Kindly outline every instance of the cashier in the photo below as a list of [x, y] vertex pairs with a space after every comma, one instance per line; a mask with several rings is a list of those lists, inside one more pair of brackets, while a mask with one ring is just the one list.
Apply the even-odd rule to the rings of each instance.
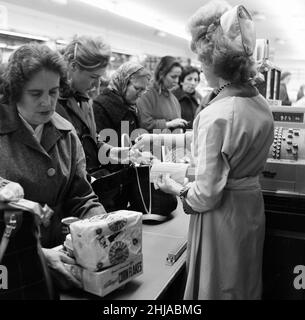
[[60, 79], [66, 73], [64, 61], [58, 54], [45, 45], [33, 44], [26, 44], [17, 49], [10, 57], [4, 77], [3, 95], [0, 106], [0, 176], [7, 179], [18, 183], [24, 188], [25, 198], [42, 204], [46, 204], [55, 211], [48, 227], [41, 226], [41, 242], [48, 265], [69, 279], [74, 284], [78, 284], [65, 269], [63, 263], [74, 263], [74, 260], [52, 248], [62, 243], [61, 219], [68, 216], [87, 217], [105, 212], [104, 207], [98, 200], [86, 178], [85, 159], [84, 152], [81, 144], [72, 125], [54, 111], [59, 93]]
[[262, 291], [262, 260], [265, 229], [265, 219], [263, 199], [258, 178], [267, 158], [269, 149], [273, 141], [273, 120], [268, 104], [249, 80], [254, 76], [254, 61], [252, 56], [255, 46], [255, 31], [251, 16], [243, 6], [230, 7], [225, 1], [213, 1], [200, 8], [190, 20], [189, 25], [192, 37], [191, 47], [201, 61], [204, 74], [211, 87], [217, 89], [216, 96], [199, 114], [194, 122], [193, 147], [192, 151], [195, 165], [195, 181], [184, 187], [173, 180], [167, 175], [159, 177], [156, 186], [164, 191], [181, 196], [184, 212], [190, 215], [187, 261], [187, 281], [184, 295], [184, 299], [260, 299]]

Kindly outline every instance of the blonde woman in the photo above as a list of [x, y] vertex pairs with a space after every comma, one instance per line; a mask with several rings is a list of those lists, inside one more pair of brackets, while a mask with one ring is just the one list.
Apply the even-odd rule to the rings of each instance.
[[265, 227], [265, 217], [263, 199], [258, 178], [267, 158], [269, 149], [273, 141], [273, 119], [267, 102], [250, 82], [254, 74], [254, 62], [252, 56], [255, 45], [255, 32], [253, 22], [249, 13], [243, 6], [230, 7], [225, 1], [213, 1], [198, 10], [191, 19], [189, 25], [192, 37], [191, 47], [202, 63], [203, 71], [210, 86], [216, 89], [216, 95], [194, 120], [193, 155], [195, 166], [195, 181], [184, 187], [174, 181], [168, 176], [161, 176], [157, 185], [161, 190], [181, 196], [185, 213], [190, 215], [187, 262], [187, 279], [184, 299], [260, 299], [262, 289], [262, 261]]
[[62, 86], [56, 111], [62, 116], [72, 123], [76, 130], [77, 134], [83, 145], [86, 157], [87, 169], [88, 171], [96, 169], [99, 165], [97, 154], [97, 142], [96, 127], [92, 105], [89, 95], [90, 91], [95, 90], [99, 87], [100, 80], [103, 75], [110, 60], [111, 51], [109, 46], [99, 37], [94, 38], [87, 36], [81, 36], [74, 39], [68, 44], [63, 53], [64, 58], [67, 64], [68, 71], [67, 74], [67, 84]]

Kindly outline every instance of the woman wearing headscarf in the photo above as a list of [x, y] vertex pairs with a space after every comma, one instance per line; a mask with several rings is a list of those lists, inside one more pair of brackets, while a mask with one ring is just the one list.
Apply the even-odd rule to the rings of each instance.
[[180, 196], [185, 213], [190, 215], [190, 219], [187, 254], [187, 279], [184, 299], [260, 299], [262, 291], [262, 262], [265, 231], [265, 218], [263, 198], [258, 177], [264, 166], [273, 140], [273, 118], [268, 103], [252, 84], [251, 78], [255, 75], [253, 53], [255, 46], [255, 31], [253, 22], [249, 13], [243, 6], [230, 7], [225, 1], [213, 1], [200, 8], [191, 19], [189, 25], [192, 36], [191, 47], [202, 63], [203, 71], [210, 86], [218, 89], [215, 96], [199, 114], [194, 122], [192, 153], [195, 166], [195, 181], [184, 187], [167, 176], [161, 176], [156, 184], [162, 190]]
[[177, 86], [179, 78], [182, 72], [182, 67], [178, 61], [174, 57], [168, 56], [163, 56], [157, 66], [154, 73], [154, 81], [145, 94], [136, 102], [139, 110], [140, 122], [141, 127], [150, 132], [157, 129], [162, 130], [167, 129], [172, 130], [186, 127], [187, 121], [181, 118], [181, 108], [179, 102], [175, 96], [170, 90]]
[[[133, 143], [133, 140], [137, 138], [137, 129], [139, 129], [138, 114], [136, 106], [136, 101], [147, 88], [150, 78], [150, 74], [142, 65], [132, 62], [126, 62], [117, 69], [112, 76], [109, 84], [93, 102], [93, 108], [99, 141], [111, 147], [107, 149], [100, 150], [99, 157], [102, 167], [104, 180], [114, 185], [113, 189], [108, 187], [106, 191], [102, 185], [94, 190], [100, 194], [106, 207], [112, 210], [123, 209], [127, 208], [130, 198], [130, 176], [132, 169], [121, 164], [126, 159], [138, 158], [142, 155], [134, 150], [129, 150], [129, 143]], [[125, 138], [125, 144], [121, 146], [122, 137]], [[102, 197], [106, 195], [107, 200]], [[120, 158], [117, 162], [118, 157]]]
[[112, 76], [109, 84], [93, 102], [93, 108], [96, 124], [97, 131], [98, 135], [103, 129], [113, 129], [117, 135], [112, 139], [104, 141], [116, 147], [121, 146], [121, 138], [122, 134], [127, 134], [129, 136], [135, 130], [139, 128], [138, 113], [136, 105], [137, 100], [146, 90], [150, 80], [150, 73], [140, 64], [132, 62], [126, 62], [117, 69]]

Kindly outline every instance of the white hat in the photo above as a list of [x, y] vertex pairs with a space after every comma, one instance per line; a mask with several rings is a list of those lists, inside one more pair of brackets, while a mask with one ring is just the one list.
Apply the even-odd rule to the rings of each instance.
[[254, 24], [251, 16], [249, 12], [242, 5], [238, 5], [227, 11], [220, 17], [220, 24], [225, 36], [227, 36], [231, 42], [233, 48], [237, 51], [245, 52], [249, 56], [253, 54], [255, 48], [256, 42], [256, 33]]

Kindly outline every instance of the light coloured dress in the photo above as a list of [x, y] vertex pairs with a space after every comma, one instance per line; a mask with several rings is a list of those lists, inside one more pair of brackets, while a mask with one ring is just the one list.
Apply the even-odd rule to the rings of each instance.
[[186, 207], [200, 213], [192, 213], [190, 219], [188, 245], [187, 268], [188, 274], [184, 299], [260, 299], [262, 289], [262, 260], [265, 229], [265, 219], [263, 198], [258, 180], [258, 176], [266, 161], [269, 149], [273, 141], [273, 118], [267, 102], [253, 86], [241, 86], [239, 87], [227, 87], [198, 115], [194, 122], [193, 149], [193, 158], [195, 162], [196, 179], [191, 185], [186, 198]]

